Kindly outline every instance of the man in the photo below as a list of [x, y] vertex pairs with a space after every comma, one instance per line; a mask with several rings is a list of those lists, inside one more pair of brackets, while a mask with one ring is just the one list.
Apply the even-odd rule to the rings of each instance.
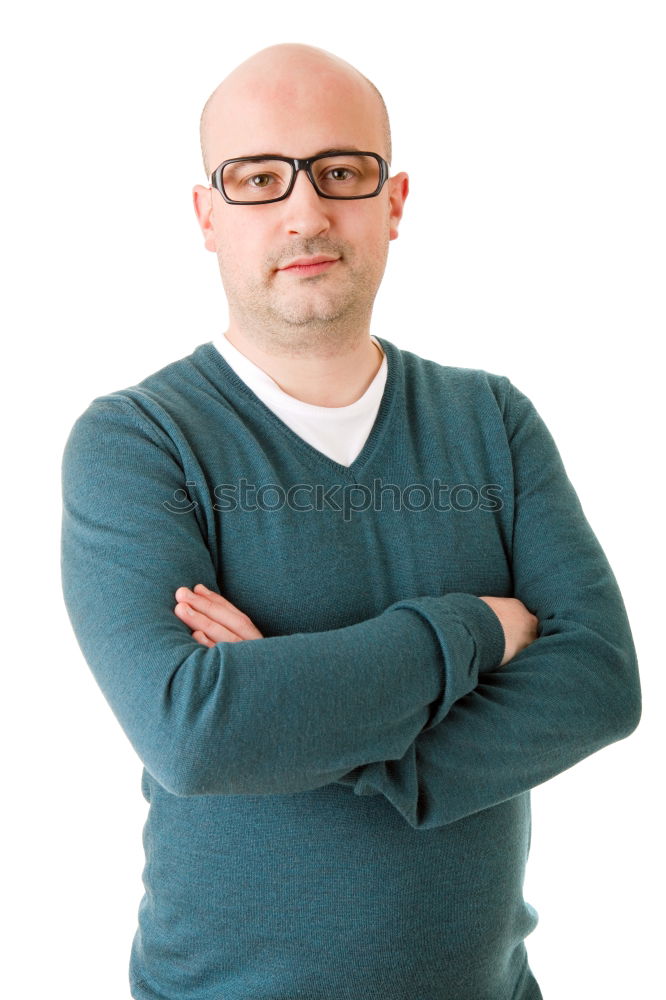
[[216, 253], [229, 305], [227, 333], [128, 389], [95, 399], [73, 427], [63, 458], [63, 584], [66, 603], [84, 655], [144, 766], [141, 790], [151, 806], [144, 833], [145, 887], [130, 962], [131, 994], [140, 1000], [365, 1000], [532, 1000], [541, 996], [524, 948], [537, 916], [521, 895], [530, 833], [529, 789], [635, 729], [640, 715], [640, 692], [632, 637], [617, 584], [568, 479], [552, 439], [532, 404], [506, 377], [430, 362], [369, 333], [372, 306], [409, 189], [405, 173], [389, 177], [390, 134], [381, 96], [359, 72], [327, 52], [298, 44], [265, 49], [237, 68], [212, 95], [202, 116], [202, 147], [211, 186], [194, 188], [195, 211], [208, 249]]

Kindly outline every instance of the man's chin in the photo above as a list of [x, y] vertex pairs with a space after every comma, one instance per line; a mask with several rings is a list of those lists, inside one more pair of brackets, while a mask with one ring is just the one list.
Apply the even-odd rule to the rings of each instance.
[[311, 303], [303, 303], [299, 305], [290, 305], [285, 303], [274, 306], [271, 311], [276, 321], [280, 321], [286, 325], [296, 327], [318, 327], [333, 323], [343, 318], [349, 308], [341, 303], [331, 303], [315, 305]]
[[337, 321], [341, 318], [340, 314], [328, 313], [324, 314], [276, 314], [276, 319], [280, 321], [286, 326], [296, 328], [323, 328], [329, 326]]

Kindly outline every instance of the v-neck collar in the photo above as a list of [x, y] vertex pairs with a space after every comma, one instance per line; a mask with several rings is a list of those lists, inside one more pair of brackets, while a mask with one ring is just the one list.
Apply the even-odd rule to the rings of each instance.
[[243, 381], [220, 353], [211, 341], [201, 346], [198, 350], [205, 353], [210, 362], [222, 373], [225, 382], [241, 393], [261, 411], [262, 415], [292, 441], [309, 461], [316, 460], [318, 464], [325, 464], [337, 473], [353, 479], [367, 463], [375, 450], [393, 411], [397, 385], [397, 370], [400, 363], [399, 351], [392, 343], [373, 334], [384, 352], [387, 365], [387, 375], [382, 396], [375, 419], [369, 434], [359, 454], [349, 466], [342, 465], [306, 441], [290, 427]]

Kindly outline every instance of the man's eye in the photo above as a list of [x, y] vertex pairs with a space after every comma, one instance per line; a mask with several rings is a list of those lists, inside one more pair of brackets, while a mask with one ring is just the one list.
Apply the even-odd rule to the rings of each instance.
[[328, 172], [328, 176], [333, 180], [338, 181], [342, 181], [346, 180], [352, 176], [352, 173], [347, 168], [343, 168], [333, 168]]
[[258, 174], [254, 175], [248, 179], [249, 186], [257, 188], [261, 188], [267, 186], [271, 179], [271, 175], [263, 173], [265, 174]]

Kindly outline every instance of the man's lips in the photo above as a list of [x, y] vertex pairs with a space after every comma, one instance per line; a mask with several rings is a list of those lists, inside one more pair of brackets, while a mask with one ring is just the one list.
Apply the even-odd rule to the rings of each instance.
[[303, 274], [313, 274], [320, 273], [332, 267], [339, 259], [322, 255], [306, 257], [298, 258], [278, 270], [280, 271]]

